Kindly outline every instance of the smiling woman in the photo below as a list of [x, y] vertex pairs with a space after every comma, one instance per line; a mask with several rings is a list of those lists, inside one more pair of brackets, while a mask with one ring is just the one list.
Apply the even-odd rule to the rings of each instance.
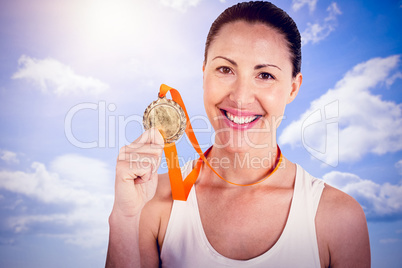
[[[167, 174], [156, 175], [156, 167], [148, 163], [160, 163], [164, 141], [162, 135], [155, 129], [146, 130], [136, 141], [120, 150], [116, 170], [115, 199], [114, 207], [109, 219], [110, 227], [110, 238], [107, 267], [139, 266], [144, 267], [271, 267], [370, 267], [370, 251], [366, 221], [362, 208], [353, 198], [313, 177], [301, 167], [282, 156], [277, 143], [277, 129], [283, 117], [286, 106], [296, 98], [302, 82], [302, 75], [300, 71], [301, 55], [301, 38], [294, 21], [282, 10], [266, 1], [240, 3], [227, 9], [213, 23], [207, 38], [203, 68], [204, 107], [216, 134], [214, 144], [204, 155], [218, 163], [213, 170], [205, 161], [199, 169], [195, 161], [189, 161], [182, 169], [183, 176], [199, 171], [197, 180], [191, 190], [187, 201], [173, 200]], [[262, 160], [268, 159], [268, 167]]]
[[[225, 24], [219, 33], [219, 38], [215, 38], [210, 46], [207, 42], [208, 50], [204, 65], [204, 104], [209, 119], [217, 133], [216, 145], [231, 145], [228, 147], [245, 152], [249, 152], [254, 149], [256, 144], [263, 145], [272, 149], [269, 153], [273, 154], [276, 147], [276, 138], [275, 134], [284, 113], [285, 106], [295, 98], [301, 84], [302, 77], [300, 73], [292, 78], [292, 65], [287, 47], [286, 40], [272, 28], [262, 23], [253, 24], [242, 21]], [[218, 131], [226, 126], [242, 129], [243, 131]], [[245, 131], [252, 128], [266, 130], [262, 136], [262, 132]], [[243, 123], [251, 117], [252, 121]], [[272, 53], [263, 53], [268, 50]], [[225, 40], [231, 40], [230, 44]]]

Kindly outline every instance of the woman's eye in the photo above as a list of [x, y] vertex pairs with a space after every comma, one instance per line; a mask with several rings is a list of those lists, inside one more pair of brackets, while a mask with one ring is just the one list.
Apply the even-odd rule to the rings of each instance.
[[218, 69], [221, 73], [225, 74], [229, 74], [232, 73], [231, 69], [228, 67], [219, 67]]
[[266, 80], [270, 79], [274, 79], [274, 78], [271, 74], [267, 73], [261, 73], [257, 76], [260, 78]]

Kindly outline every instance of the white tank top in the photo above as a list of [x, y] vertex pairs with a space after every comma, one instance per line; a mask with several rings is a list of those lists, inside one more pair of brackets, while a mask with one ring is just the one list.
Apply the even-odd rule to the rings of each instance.
[[[306, 267], [310, 268], [320, 267], [320, 263], [315, 226], [315, 215], [324, 186], [324, 182], [311, 176], [301, 167], [297, 164], [297, 169], [293, 197], [286, 225], [279, 239], [268, 251], [257, 257], [247, 260], [236, 260], [225, 257], [216, 251], [209, 242], [203, 229], [197, 202], [195, 187], [192, 188], [187, 201], [174, 201], [161, 252], [162, 267], [176, 268], [217, 267]], [[181, 167], [184, 179], [192, 169], [192, 160]]]

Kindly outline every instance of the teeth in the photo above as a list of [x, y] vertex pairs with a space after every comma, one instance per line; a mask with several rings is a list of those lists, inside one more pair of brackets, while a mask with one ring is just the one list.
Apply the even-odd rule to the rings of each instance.
[[232, 114], [226, 111], [225, 112], [225, 113], [228, 119], [237, 124], [244, 124], [249, 123], [257, 118], [259, 116], [253, 116], [239, 117]]

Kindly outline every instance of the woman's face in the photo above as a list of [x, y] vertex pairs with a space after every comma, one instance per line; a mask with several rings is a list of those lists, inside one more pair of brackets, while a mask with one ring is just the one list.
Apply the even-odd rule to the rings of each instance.
[[245, 152], [251, 149], [266, 148], [270, 146], [276, 146], [276, 130], [282, 119], [286, 104], [290, 103], [296, 96], [302, 80], [301, 74], [292, 78], [292, 64], [290, 58], [290, 53], [284, 36], [272, 28], [260, 23], [251, 24], [243, 21], [239, 21], [224, 25], [210, 45], [204, 67], [203, 83], [204, 91], [204, 105], [210, 121], [215, 130], [215, 146], [219, 146], [233, 152]]

